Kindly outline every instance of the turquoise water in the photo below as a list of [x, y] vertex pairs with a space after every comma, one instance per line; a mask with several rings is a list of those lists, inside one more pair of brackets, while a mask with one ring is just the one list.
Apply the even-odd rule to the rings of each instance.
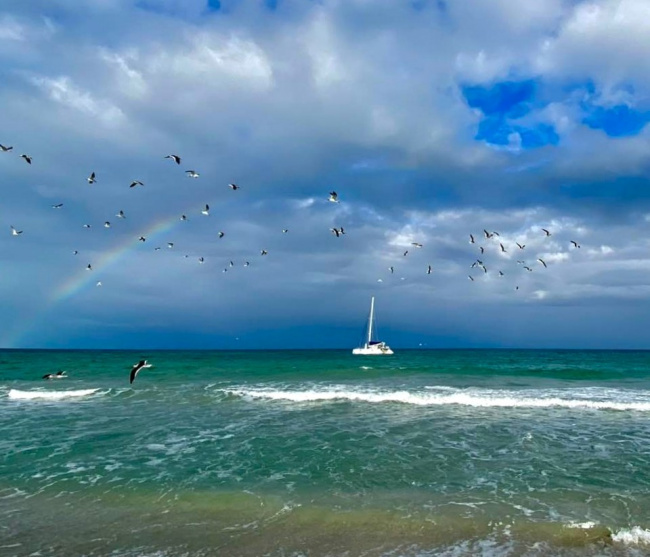
[[[358, 357], [346, 351], [213, 352], [0, 351], [0, 555], [145, 555], [168, 556], [237, 555], [378, 555], [650, 555], [650, 352], [476, 350], [472, 351], [402, 351], [391, 357]], [[129, 367], [143, 356], [153, 363], [129, 386]], [[44, 382], [42, 374], [67, 369], [69, 378]]]

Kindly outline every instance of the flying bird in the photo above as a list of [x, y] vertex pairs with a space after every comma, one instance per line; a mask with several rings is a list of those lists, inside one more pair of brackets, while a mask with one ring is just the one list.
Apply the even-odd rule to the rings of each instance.
[[413, 242], [412, 241], [411, 245], [417, 248], [421, 248], [424, 246], [421, 243]]
[[339, 202], [338, 197], [338, 195], [336, 191], [332, 191], [329, 195], [329, 201], [332, 202], [337, 203]]
[[88, 183], [91, 184], [95, 183], [96, 181], [96, 175], [93, 171], [87, 179]]
[[342, 231], [337, 228], [330, 228], [331, 232], [337, 236], [335, 237], [340, 237]]
[[91, 271], [92, 271], [92, 267], [91, 264], [88, 264], [86, 268], [86, 270]]
[[483, 232], [486, 239], [490, 239], [493, 235], [485, 229], [484, 228]]
[[158, 251], [161, 250], [161, 247], [156, 247], [155, 246], [154, 251]]
[[261, 251], [261, 255], [263, 256], [268, 254], [268, 252], [266, 250], [262, 249]]
[[289, 230], [287, 229], [282, 229], [282, 232], [286, 234], [286, 232], [287, 234]]
[[170, 250], [171, 249], [174, 247], [174, 243], [170, 242], [168, 244], [167, 242], [167, 246]]
[[140, 236], [138, 240], [142, 242], [145, 242], [146, 240], [147, 239], [143, 236]]
[[123, 218], [122, 219], [126, 218], [124, 213], [123, 210], [121, 210], [115, 215], [119, 218]]
[[427, 274], [431, 274], [432, 272], [432, 266], [430, 265], [428, 265], [427, 272]]
[[32, 157], [24, 154], [21, 154], [20, 157], [24, 159], [27, 163], [31, 165], [32, 163]]
[[551, 234], [552, 233], [548, 230], [543, 228], [541, 230], [545, 233], [546, 237], [550, 236]]
[[405, 250], [403, 254], [404, 257], [408, 255], [407, 254], [410, 252], [407, 250]]
[[239, 187], [241, 186], [237, 186], [239, 185], [233, 183], [229, 183], [228, 186], [234, 191], [241, 188]]
[[529, 266], [524, 266], [523, 268], [530, 272], [532, 272], [532, 268], [528, 267]]
[[105, 221], [104, 226], [105, 228], [109, 228], [111, 227], [111, 223], [109, 221]]
[[187, 219], [186, 215], [181, 215], [180, 220], [183, 221], [187, 221]]
[[193, 170], [187, 170], [185, 171], [188, 177], [193, 178], [198, 178], [200, 174]]
[[230, 261], [229, 264], [230, 267], [234, 267], [234, 262], [232, 261]]
[[56, 374], [52, 373], [45, 374], [42, 378], [42, 379], [47, 380], [56, 379], [67, 378], [66, 371], [58, 371]]
[[394, 272], [394, 267], [392, 266], [388, 268], [392, 275]]
[[570, 243], [573, 244], [574, 248], [579, 248], [582, 246], [576, 242], [572, 240], [571, 239]]
[[145, 368], [150, 368], [151, 364], [148, 363], [147, 360], [142, 360], [135, 364], [133, 365], [130, 374], [130, 384], [132, 384], [140, 371]]
[[141, 181], [136, 180], [131, 183], [129, 187], [132, 188], [133, 188], [139, 185], [141, 186], [145, 186], [144, 185]]
[[79, 252], [78, 250], [74, 250], [73, 253], [73, 255], [77, 255]]
[[208, 216], [209, 214], [209, 206], [210, 205], [206, 204], [204, 209], [200, 212], [204, 215]]
[[198, 260], [200, 264], [203, 264], [204, 262], [204, 257], [200, 257]]
[[517, 245], [519, 249], [523, 250], [525, 248], [525, 244], [523, 245], [517, 242], [516, 241], [516, 245]]
[[547, 268], [547, 264], [545, 263], [543, 259], [539, 258], [536, 260], [538, 261], [546, 268]]
[[470, 275], [468, 275], [468, 279], [473, 282], [475, 279]]
[[245, 267], [249, 266], [250, 264], [247, 260], [244, 264]]
[[481, 254], [483, 254], [485, 250], [483, 246], [481, 246], [479, 247]]
[[84, 224], [83, 227], [88, 229], [92, 227], [91, 226], [90, 224]]
[[97, 287], [101, 287], [102, 286], [102, 282], [100, 281], [99, 280], [96, 284]]
[[499, 275], [500, 277], [505, 275], [504, 274], [502, 271], [501, 271], [499, 271]]
[[499, 243], [501, 250], [503, 253], [507, 253], [507, 251], [502, 243]]
[[225, 233], [222, 231], [221, 230], [218, 234], [219, 239], [220, 238], [224, 237]]
[[181, 156], [171, 154], [164, 157], [166, 159], [171, 159], [178, 165], [180, 165], [181, 161]]
[[17, 236], [23, 233], [23, 231], [21, 230], [19, 231], [16, 229], [11, 225], [10, 228], [11, 228], [11, 232], [13, 236]]
[[59, 204], [52, 205], [52, 208], [57, 209], [59, 209], [63, 207], [63, 203], [59, 203]]
[[475, 240], [473, 235], [472, 234], [468, 235], [470, 236], [470, 243], [473, 244], [475, 243]]
[[0, 145], [0, 150], [3, 152], [8, 152], [12, 150], [13, 148], [13, 146], [5, 146], [1, 144]]

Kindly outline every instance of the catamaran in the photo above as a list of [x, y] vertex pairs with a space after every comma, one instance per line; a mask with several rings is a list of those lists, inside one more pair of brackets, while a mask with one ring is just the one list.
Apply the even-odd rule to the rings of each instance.
[[371, 302], [370, 313], [368, 325], [367, 339], [364, 345], [361, 347], [353, 349], [352, 352], [355, 355], [390, 355], [395, 354], [385, 342], [377, 341], [373, 341], [372, 339], [374, 320], [374, 297], [372, 297]]

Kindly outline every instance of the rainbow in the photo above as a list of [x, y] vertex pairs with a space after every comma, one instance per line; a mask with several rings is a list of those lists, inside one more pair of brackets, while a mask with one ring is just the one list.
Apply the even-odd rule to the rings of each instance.
[[[27, 314], [12, 327], [5, 330], [0, 340], [0, 346], [7, 348], [17, 347], [23, 336], [28, 333], [34, 324], [42, 321], [47, 313], [53, 309], [56, 305], [78, 293], [97, 279], [98, 273], [117, 263], [122, 257], [136, 247], [139, 241], [137, 237], [129, 239], [107, 250], [92, 262], [94, 272], [88, 272], [84, 268], [55, 288], [44, 306], [33, 312]], [[181, 222], [179, 217], [176, 213], [174, 216], [165, 218], [154, 222], [138, 235], [146, 236], [147, 241], [170, 231]], [[194, 206], [187, 214], [193, 212]]]

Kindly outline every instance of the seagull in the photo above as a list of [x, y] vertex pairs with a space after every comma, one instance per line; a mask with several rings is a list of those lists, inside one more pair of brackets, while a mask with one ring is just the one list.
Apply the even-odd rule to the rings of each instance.
[[394, 272], [394, 267], [392, 266], [390, 267], [389, 268], [389, 269], [392, 275]]
[[345, 234], [344, 228], [341, 225], [340, 229], [339, 229], [341, 234]]
[[99, 280], [96, 284], [97, 287], [101, 287], [102, 286], [102, 282], [100, 281]]
[[208, 216], [209, 214], [209, 206], [210, 205], [206, 204], [204, 209], [200, 212], [204, 215]]
[[234, 267], [234, 265], [233, 261], [230, 261], [229, 264], [230, 267]]
[[499, 276], [504, 276], [504, 273], [501, 271], [499, 271]]
[[245, 267], [249, 266], [250, 264], [247, 260], [244, 264]]
[[12, 150], [13, 148], [13, 146], [5, 146], [1, 144], [0, 145], [0, 150], [3, 152], [7, 152]]
[[268, 254], [268, 252], [266, 250], [262, 249], [261, 251], [261, 255], [263, 256]]
[[77, 255], [79, 253], [78, 250], [74, 250], [73, 253], [73, 255]]
[[239, 187], [241, 186], [237, 186], [239, 185], [233, 183], [229, 183], [228, 186], [234, 191], [241, 188]]
[[183, 221], [187, 221], [187, 219], [186, 215], [181, 215], [180, 220]]
[[517, 241], [516, 244], [518, 247], [518, 248], [523, 250], [525, 247], [525, 243], [524, 245], [520, 244]]
[[43, 376], [42, 379], [47, 380], [56, 379], [67, 378], [66, 371], [59, 371], [55, 374], [53, 373], [49, 373]]
[[104, 226], [105, 228], [109, 228], [111, 227], [111, 223], [109, 221], [105, 221]]
[[329, 201], [332, 202], [337, 203], [339, 202], [338, 197], [338, 195], [336, 191], [332, 191], [329, 195]]
[[174, 243], [170, 242], [168, 244], [167, 242], [167, 246], [170, 250], [171, 249], [174, 247]]
[[337, 236], [335, 237], [340, 237], [341, 233], [341, 231], [337, 228], [330, 228], [331, 232]]
[[139, 363], [133, 365], [130, 374], [130, 384], [132, 384], [140, 370], [152, 367], [151, 364], [148, 364], [147, 360], [142, 360], [138, 362]]
[[189, 178], [198, 178], [200, 174], [193, 170], [185, 170], [186, 173]]
[[289, 230], [287, 229], [282, 229], [282, 232], [286, 234], [286, 232], [287, 234]]
[[166, 159], [171, 159], [178, 165], [180, 165], [181, 161], [181, 156], [171, 154], [164, 157]]
[[500, 245], [501, 250], [503, 253], [507, 253], [507, 251], [503, 245], [502, 243], [498, 244]]
[[572, 240], [571, 239], [570, 243], [573, 244], [574, 248], [580, 248], [581, 246], [576, 242]]
[[547, 268], [547, 264], [540, 258], [539, 258], [536, 260], [543, 264], [544, 267]]
[[92, 227], [91, 226], [90, 224], [84, 224], [83, 227], [88, 229]]
[[58, 203], [60, 204], [52, 205], [52, 208], [57, 209], [59, 209], [63, 207], [63, 203]]
[[500, 234], [498, 232], [494, 231], [493, 230], [492, 235], [495, 236], [500, 237]]
[[475, 279], [470, 275], [468, 275], [468, 279], [473, 282]]
[[517, 286], [516, 285], [515, 290], [519, 290], [519, 286]]
[[156, 247], [155, 246], [154, 251], [158, 251], [162, 249], [160, 247]]
[[407, 250], [405, 250], [403, 254], [403, 256], [408, 256], [406, 255], [410, 252]]
[[131, 183], [129, 187], [132, 188], [138, 186], [138, 185], [143, 186], [145, 185], [140, 181], [138, 181], [136, 180]]
[[143, 236], [140, 236], [138, 240], [142, 242], [145, 242], [146, 240], [147, 239]]
[[492, 237], [494, 235], [488, 232], [488, 231], [484, 229], [483, 231], [486, 239], [488, 239]]
[[484, 252], [485, 251], [483, 246], [480, 246], [479, 248], [482, 255]]
[[546, 237], [550, 236], [551, 234], [552, 233], [548, 230], [543, 228], [541, 230], [545, 233]]
[[222, 272], [225, 273], [228, 271], [228, 268], [224, 268]]
[[86, 268], [86, 270], [91, 271], [92, 271], [92, 267], [91, 264], [88, 264]]
[[27, 163], [31, 165], [32, 163], [32, 157], [24, 154], [21, 154], [20, 157], [24, 159]]
[[416, 242], [412, 242], [411, 245], [417, 248], [421, 248], [424, 246], [421, 244]]
[[119, 218], [123, 218], [122, 219], [126, 218], [124, 213], [123, 210], [121, 210], [115, 215]]
[[203, 264], [204, 262], [204, 257], [200, 257], [198, 260], [200, 264]]
[[96, 181], [96, 175], [93, 171], [87, 179], [88, 183], [91, 184], [95, 183]]
[[428, 265], [427, 272], [427, 274], [431, 274], [432, 270], [432, 266], [430, 265]]
[[524, 270], [525, 269], [530, 272], [532, 272], [532, 268], [528, 267], [529, 266], [524, 266]]
[[225, 233], [222, 231], [221, 230], [218, 234], [219, 239], [220, 238], [224, 237]]
[[470, 236], [470, 243], [473, 244], [475, 243], [475, 240], [473, 235], [472, 234], [468, 235]]
[[11, 232], [13, 236], [17, 236], [23, 233], [22, 229], [21, 231], [16, 230], [11, 224], [10, 229], [11, 227]]

